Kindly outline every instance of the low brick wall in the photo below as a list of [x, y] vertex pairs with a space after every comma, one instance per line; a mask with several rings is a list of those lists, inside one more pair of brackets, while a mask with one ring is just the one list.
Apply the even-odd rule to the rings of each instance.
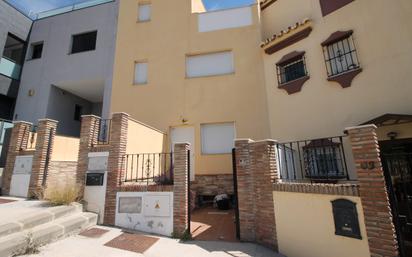
[[47, 184], [46, 182], [47, 187], [52, 186], [58, 186], [73, 185], [77, 182], [76, 181], [77, 161], [51, 161], [50, 164], [47, 177]]
[[233, 194], [234, 191], [233, 186], [233, 175], [229, 174], [219, 174], [215, 175], [195, 175], [195, 181], [191, 181], [191, 190], [195, 191], [197, 195], [201, 195], [212, 196], [223, 193], [229, 194]]
[[302, 193], [321, 194], [335, 195], [350, 196], [359, 196], [359, 186], [356, 184], [327, 184], [321, 183], [317, 184], [303, 183], [277, 183], [273, 185], [273, 191], [290, 192]]

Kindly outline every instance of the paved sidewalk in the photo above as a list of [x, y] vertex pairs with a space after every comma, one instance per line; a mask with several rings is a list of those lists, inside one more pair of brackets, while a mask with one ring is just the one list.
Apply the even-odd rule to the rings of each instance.
[[191, 241], [186, 243], [182, 243], [177, 240], [164, 237], [160, 237], [149, 235], [147, 236], [159, 238], [157, 242], [142, 254], [137, 253], [105, 246], [104, 244], [123, 233], [120, 229], [96, 226], [98, 228], [110, 230], [99, 238], [90, 238], [79, 235], [67, 238], [62, 240], [40, 248], [40, 253], [35, 255], [26, 255], [26, 257], [92, 257], [140, 257], [138, 256], [152, 257], [228, 257], [281, 257], [274, 252], [266, 248], [254, 244], [246, 243], [219, 242], [203, 241]]

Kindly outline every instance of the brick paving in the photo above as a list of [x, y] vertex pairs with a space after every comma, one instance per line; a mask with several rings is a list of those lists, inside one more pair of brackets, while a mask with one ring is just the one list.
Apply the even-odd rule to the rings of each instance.
[[137, 234], [123, 233], [121, 235], [113, 239], [105, 244], [105, 246], [107, 246], [115, 248], [134, 252], [139, 253], [143, 253], [146, 251], [156, 243], [159, 239], [157, 238], [141, 235]]
[[209, 207], [201, 208], [196, 210], [192, 212], [191, 217], [191, 228], [192, 236], [195, 240], [216, 241], [222, 241], [235, 242], [237, 241], [236, 237], [235, 218], [234, 210], [223, 211], [216, 209], [211, 206]]

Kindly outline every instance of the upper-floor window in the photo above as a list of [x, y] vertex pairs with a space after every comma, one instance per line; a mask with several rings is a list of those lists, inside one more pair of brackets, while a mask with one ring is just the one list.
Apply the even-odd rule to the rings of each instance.
[[337, 32], [333, 34], [325, 41], [322, 44], [328, 76], [331, 77], [354, 70], [359, 69], [360, 65], [357, 55], [356, 49], [352, 35], [353, 31], [349, 31], [345, 32]]
[[138, 5], [138, 21], [141, 22], [150, 21], [151, 17], [151, 4], [149, 3], [143, 3]]
[[4, 57], [13, 62], [18, 64], [22, 64], [23, 60], [23, 56], [25, 48], [24, 46], [25, 42], [14, 35], [10, 33], [8, 33], [3, 52], [2, 57]]
[[234, 63], [234, 57], [232, 51], [226, 51], [222, 52], [212, 53], [207, 54], [193, 55], [188, 55], [186, 58], [186, 76], [189, 78], [209, 76], [214, 76], [218, 75], [231, 74], [235, 72]]
[[355, 0], [320, 0], [320, 4], [323, 17], [345, 6], [354, 1]]
[[43, 49], [43, 42], [39, 42], [31, 44], [30, 51], [30, 59], [37, 59], [41, 58]]
[[145, 60], [144, 62], [137, 62], [135, 63], [134, 82], [135, 85], [146, 84], [147, 84], [148, 80], [148, 64]]
[[305, 60], [304, 53], [299, 53], [299, 54], [283, 61], [277, 63], [277, 69], [278, 83], [281, 85], [298, 79], [307, 76], [307, 72]]
[[92, 31], [94, 32], [90, 32], [74, 35], [73, 34], [72, 39], [71, 54], [95, 50], [96, 46], [97, 35], [97, 31]]

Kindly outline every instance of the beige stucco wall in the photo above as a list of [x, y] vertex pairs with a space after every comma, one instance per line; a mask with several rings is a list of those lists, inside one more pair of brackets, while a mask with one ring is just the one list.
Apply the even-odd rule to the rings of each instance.
[[56, 135], [53, 144], [51, 160], [54, 161], [76, 161], [78, 160], [79, 148], [79, 138], [78, 138]]
[[[280, 253], [290, 257], [350, 257], [348, 256], [365, 257], [370, 256], [365, 227], [363, 211], [360, 198], [356, 197], [311, 194], [282, 192], [274, 191], [274, 198], [277, 235]], [[347, 199], [356, 203], [361, 233], [362, 240], [335, 235], [335, 231], [331, 201], [340, 198]]]
[[206, 10], [202, 0], [191, 0], [192, 6], [192, 12], [194, 13], [198, 13], [205, 12]]
[[[313, 30], [309, 37], [297, 43], [271, 55], [267, 55], [262, 51], [265, 66], [266, 90], [271, 130], [271, 137], [280, 141], [296, 140], [341, 135], [345, 127], [358, 125], [386, 113], [412, 114], [412, 89], [410, 85], [412, 60], [412, 23], [410, 19], [412, 12], [412, 1], [406, 0], [370, 0], [356, 1], [322, 18], [319, 0], [278, 0], [262, 12], [263, 35], [267, 36], [280, 31], [307, 17], [312, 19], [313, 25]], [[354, 29], [354, 38], [359, 58], [363, 72], [355, 78], [350, 88], [343, 89], [338, 83], [326, 81], [327, 75], [321, 44], [332, 33], [339, 30], [344, 31]], [[304, 85], [301, 92], [289, 96], [285, 90], [278, 89], [275, 65], [285, 54], [295, 51], [306, 51], [306, 63], [310, 78]]]
[[145, 124], [136, 121], [130, 118], [128, 124], [128, 129], [126, 153], [128, 154], [151, 153], [163, 153], [165, 148], [166, 134], [154, 128], [150, 127]]
[[[200, 154], [200, 123], [235, 122], [237, 137], [249, 137], [257, 139], [267, 138], [269, 134], [267, 116], [262, 57], [258, 46], [261, 39], [257, 5], [253, 5], [253, 26], [202, 33], [197, 32], [197, 14], [192, 14], [191, 1], [183, 0], [166, 1], [153, 0], [151, 21], [142, 23], [136, 22], [136, 12], [139, 1], [131, 0], [122, 0], [120, 3], [114, 71], [112, 99], [112, 112], [126, 112], [138, 120], [165, 131], [173, 127], [182, 125], [182, 119], [187, 119], [187, 125], [196, 126], [195, 174], [232, 173], [231, 160], [229, 155], [215, 156], [205, 156]], [[222, 51], [223, 50], [232, 50], [234, 54], [235, 74], [189, 79], [185, 77], [185, 55]], [[135, 61], [148, 60], [148, 83], [144, 85], [132, 85]]]

